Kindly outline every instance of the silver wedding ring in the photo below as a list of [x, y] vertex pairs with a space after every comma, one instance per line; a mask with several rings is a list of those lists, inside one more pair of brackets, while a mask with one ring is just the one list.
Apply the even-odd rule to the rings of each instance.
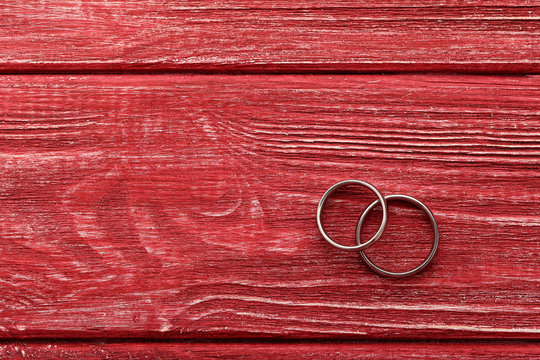
[[[439, 241], [439, 233], [437, 223], [433, 214], [427, 206], [417, 199], [410, 196], [398, 194], [383, 196], [373, 185], [361, 180], [346, 180], [337, 183], [328, 189], [323, 195], [319, 203], [317, 210], [317, 223], [319, 230], [326, 241], [338, 248], [344, 250], [357, 250], [361, 252], [362, 259], [368, 266], [371, 269], [379, 275], [397, 278], [409, 276], [417, 273], [424, 269], [432, 260], [438, 247]], [[402, 272], [394, 272], [383, 269], [374, 264], [367, 256], [363, 250], [366, 250], [381, 238], [386, 228], [388, 217], [387, 201], [398, 200], [409, 202], [425, 212], [431, 223], [434, 234], [431, 250], [429, 254], [420, 265], [410, 270]], [[357, 184], [366, 187], [372, 191], [377, 196], [377, 200], [371, 203], [364, 211], [359, 219], [356, 230], [356, 239], [357, 245], [353, 246], [346, 246], [338, 243], [331, 239], [325, 231], [322, 224], [322, 212], [328, 198], [341, 187]], [[362, 225], [366, 217], [373, 208], [380, 202], [383, 214], [381, 224], [376, 234], [365, 243], [361, 243], [361, 231]]]
[[[323, 195], [319, 203], [317, 211], [317, 223], [320, 231], [323, 236], [329, 243], [338, 248], [344, 250], [363, 250], [368, 248], [376, 242], [382, 235], [386, 227], [388, 217], [387, 204], [385, 199], [382, 195], [373, 185], [361, 180], [346, 180], [337, 183], [328, 189]], [[358, 242], [358, 245], [354, 246], [348, 246], [342, 245], [332, 240], [325, 231], [322, 225], [321, 217], [323, 208], [328, 198], [336, 191], [340, 188], [352, 184], [361, 185], [370, 189], [378, 198], [377, 202], [382, 203], [383, 215], [381, 224], [376, 234], [369, 240], [365, 243]]]

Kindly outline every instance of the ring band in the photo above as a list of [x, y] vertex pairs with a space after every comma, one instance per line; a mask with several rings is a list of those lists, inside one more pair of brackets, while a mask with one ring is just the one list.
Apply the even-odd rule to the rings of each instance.
[[[324, 193], [319, 203], [317, 210], [317, 221], [318, 227], [325, 240], [337, 248], [344, 250], [363, 250], [368, 248], [376, 242], [382, 235], [386, 227], [388, 215], [386, 199], [382, 195], [374, 186], [364, 181], [358, 180], [345, 180], [335, 184]], [[327, 200], [335, 191], [344, 186], [353, 184], [361, 185], [371, 190], [379, 198], [375, 202], [371, 204], [373, 206], [378, 203], [382, 203], [383, 218], [380, 226], [376, 234], [371, 239], [364, 243], [358, 241], [358, 245], [352, 246], [348, 246], [342, 245], [332, 240], [326, 233], [323, 228], [321, 218], [322, 210]], [[363, 213], [365, 214], [368, 209]], [[357, 235], [357, 241], [359, 238]]]
[[[409, 276], [417, 273], [424, 269], [428, 265], [435, 255], [439, 242], [439, 233], [437, 224], [433, 214], [426, 205], [414, 198], [406, 195], [395, 194], [386, 196], [384, 200], [402, 200], [415, 205], [426, 213], [431, 223], [435, 235], [430, 254], [425, 259], [422, 264], [411, 270], [403, 272], [393, 272], [382, 269], [371, 262], [365, 253], [361, 249], [361, 256], [366, 263], [372, 270], [381, 275], [390, 277], [399, 278]], [[358, 222], [356, 232], [356, 237], [358, 245], [362, 245], [360, 237], [361, 231], [361, 227], [367, 215], [381, 200], [376, 200], [367, 207], [361, 216]], [[383, 204], [383, 219], [385, 215], [385, 207]]]

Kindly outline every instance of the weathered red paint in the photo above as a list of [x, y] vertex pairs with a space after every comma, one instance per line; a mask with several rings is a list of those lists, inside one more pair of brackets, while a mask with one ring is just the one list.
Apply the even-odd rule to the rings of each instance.
[[522, 0], [476, 1], [445, 0], [293, 1], [286, 0], [258, 1], [247, 0], [182, 2], [170, 0], [151, 1], [125, 0], [62, 1], [50, 0], [28, 3], [12, 0], [0, 4], [0, 72], [50, 72], [189, 71], [239, 73], [328, 72], [354, 72], [447, 71], [475, 73], [540, 73], [540, 8], [537, 1]]
[[[539, 245], [540, 221], [540, 77], [528, 75], [540, 72], [540, 6], [529, 0], [404, 0], [328, 1], [204, 0], [195, 2], [121, 0], [10, 2], [0, 4], [0, 155], [0, 358], [136, 358], [359, 358], [534, 358], [539, 356], [540, 318]], [[398, 192], [416, 196], [433, 209], [441, 227], [441, 248], [432, 265], [416, 277], [396, 281], [378, 277], [361, 265], [358, 254], [340, 252], [322, 241], [314, 221], [316, 202], [328, 186], [347, 177], [371, 181], [385, 194]], [[430, 227], [420, 213], [393, 203], [388, 231], [369, 253], [378, 263], [395, 270], [414, 266], [429, 249]], [[356, 220], [371, 197], [355, 188], [335, 194], [324, 216], [330, 234], [351, 244]], [[310, 74], [419, 72], [424, 75], [350, 75], [314, 76]], [[224, 73], [238, 76], [188, 76], [170, 72]], [[377, 215], [367, 220], [366, 236], [377, 229]], [[467, 73], [471, 76], [435, 76], [429, 72]], [[500, 343], [492, 339], [520, 339]], [[275, 76], [243, 76], [259, 73]]]
[[51, 345], [16, 343], [0, 347], [0, 358], [19, 359], [33, 358], [46, 360], [51, 359], [124, 359], [128, 360], [145, 359], [160, 359], [164, 360], [175, 359], [266, 359], [270, 358], [289, 359], [319, 359], [323, 358], [356, 359], [362, 358], [377, 359], [401, 359], [405, 358], [426, 359], [450, 358], [455, 359], [499, 359], [503, 358], [520, 359], [530, 359], [540, 356], [540, 344], [524, 342], [507, 342], [491, 343], [487, 342], [464, 343], [454, 342], [440, 343], [420, 342], [414, 343], [406, 342], [358, 343], [354, 344], [340, 343], [339, 344], [308, 342], [298, 344], [242, 343], [141, 343], [134, 342], [126, 343], [56, 343]]
[[[187, 338], [209, 337], [352, 338], [539, 338], [538, 240], [540, 207], [540, 77], [400, 76], [124, 76], [7, 76], [0, 81], [3, 120], [0, 134], [2, 193], [0, 220], [1, 297], [4, 309], [0, 324], [4, 338], [150, 337]], [[405, 193], [419, 198], [431, 208], [440, 224], [442, 246], [432, 266], [418, 276], [397, 281], [377, 276], [361, 265], [358, 254], [336, 250], [322, 239], [315, 224], [315, 208], [326, 187], [344, 178], [362, 178], [376, 184], [384, 194]], [[429, 223], [409, 208], [393, 207], [388, 235], [369, 253], [384, 266], [409, 266], [408, 256], [417, 262], [429, 245]], [[363, 192], [331, 202], [326, 219], [331, 233], [349, 242], [360, 211], [370, 199]]]

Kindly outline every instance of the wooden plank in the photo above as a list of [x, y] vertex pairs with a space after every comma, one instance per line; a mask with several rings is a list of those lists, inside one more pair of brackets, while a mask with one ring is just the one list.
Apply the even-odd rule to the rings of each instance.
[[521, 343], [517, 342], [507, 343], [458, 343], [454, 342], [444, 343], [409, 343], [403, 342], [377, 343], [337, 344], [313, 343], [291, 344], [209, 343], [102, 343], [17, 343], [0, 346], [0, 358], [19, 359], [103, 359], [160, 359], [164, 360], [171, 359], [266, 359], [270, 358], [289, 359], [313, 359], [328, 358], [351, 359], [401, 359], [405, 358], [426, 359], [450, 358], [455, 359], [499, 359], [503, 358], [520, 359], [531, 359], [540, 357], [540, 345], [532, 343]]
[[[540, 222], [540, 77], [434, 76], [129, 76], [5, 76], [0, 78], [0, 239], [0, 336], [5, 338], [148, 337], [185, 338], [275, 337], [296, 338], [539, 338], [540, 328], [539, 236]], [[385, 194], [405, 193], [422, 199], [436, 215], [441, 229], [441, 248], [432, 265], [420, 275], [398, 281], [379, 277], [360, 263], [359, 254], [336, 250], [321, 238], [314, 220], [319, 197], [334, 182], [349, 178], [369, 180]], [[393, 203], [388, 234], [369, 253], [375, 261], [394, 270], [417, 263], [429, 248], [431, 234], [426, 220], [409, 208]], [[324, 219], [332, 235], [349, 244], [360, 212], [371, 198], [359, 190], [352, 189], [331, 202]], [[374, 215], [366, 229], [366, 235], [378, 226]]]
[[15, 73], [153, 71], [250, 72], [254, 73], [311, 72], [450, 71], [496, 73], [538, 73], [540, 69], [540, 2], [531, 0], [467, 1], [420, 0], [385, 1], [315, 1], [199, 1], [195, 4], [168, 0], [137, 1], [133, 0], [108, 1], [46, 0], [30, 3], [13, 0], [0, 4], [0, 73]]

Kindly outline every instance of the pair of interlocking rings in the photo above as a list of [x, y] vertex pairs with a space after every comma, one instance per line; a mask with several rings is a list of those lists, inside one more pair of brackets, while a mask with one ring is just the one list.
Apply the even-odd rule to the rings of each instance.
[[[383, 196], [373, 185], [361, 180], [344, 180], [330, 187], [323, 195], [319, 203], [317, 210], [317, 221], [318, 227], [324, 239], [337, 248], [344, 250], [355, 250], [360, 251], [363, 260], [371, 269], [380, 275], [397, 278], [409, 276], [417, 273], [424, 269], [432, 260], [438, 247], [439, 239], [439, 235], [438, 226], [432, 213], [427, 206], [415, 198], [405, 195], [398, 194]], [[388, 209], [387, 202], [390, 200], [401, 200], [411, 203], [425, 212], [431, 223], [433, 231], [435, 235], [432, 245], [431, 251], [421, 264], [413, 269], [402, 272], [394, 272], [382, 269], [373, 263], [367, 256], [364, 251], [374, 244], [383, 234], [386, 228], [388, 217]], [[353, 246], [346, 246], [338, 243], [331, 239], [325, 231], [322, 225], [321, 215], [326, 202], [331, 195], [340, 188], [349, 185], [360, 185], [368, 188], [376, 195], [378, 199], [371, 203], [363, 212], [357, 224], [356, 231], [356, 237], [357, 245]], [[370, 211], [380, 202], [382, 209], [382, 219], [380, 227], [373, 237], [366, 242], [361, 243], [361, 230], [363, 222]]]

